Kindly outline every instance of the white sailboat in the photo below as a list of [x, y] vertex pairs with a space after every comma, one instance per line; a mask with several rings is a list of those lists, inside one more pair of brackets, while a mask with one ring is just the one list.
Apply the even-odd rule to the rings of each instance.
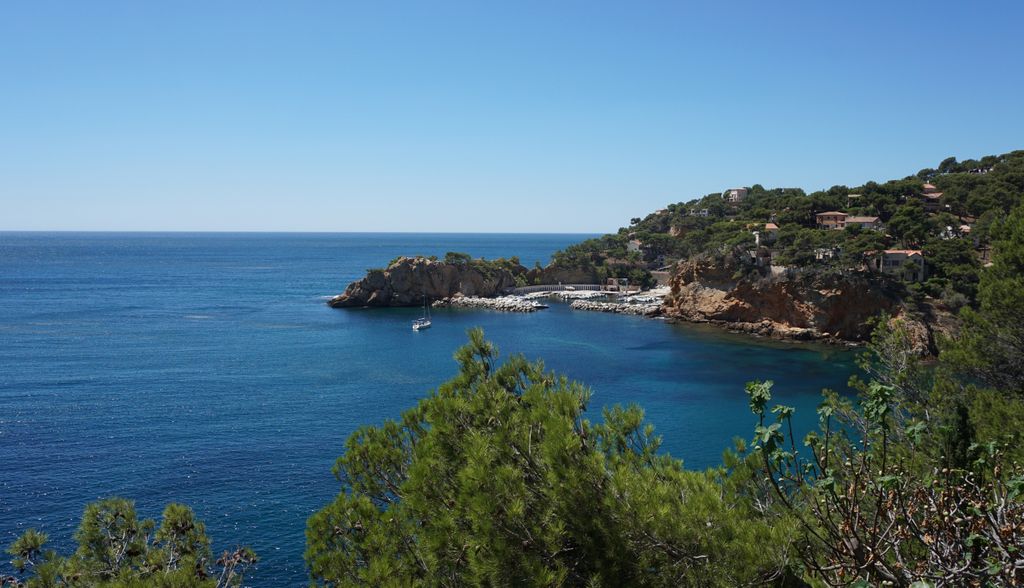
[[430, 328], [432, 323], [430, 315], [429, 306], [426, 301], [426, 297], [424, 295], [424, 315], [421, 317], [414, 320], [412, 326], [413, 331], [418, 331]]

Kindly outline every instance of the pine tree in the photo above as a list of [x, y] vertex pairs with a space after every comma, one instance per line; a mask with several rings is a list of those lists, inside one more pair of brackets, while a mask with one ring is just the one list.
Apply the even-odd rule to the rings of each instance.
[[607, 409], [601, 424], [592, 424], [584, 418], [590, 391], [517, 355], [498, 365], [497, 350], [475, 329], [468, 344], [456, 353], [460, 373], [396, 421], [360, 429], [349, 438], [334, 470], [343, 487], [335, 500], [308, 520], [306, 558], [314, 581], [331, 586], [393, 585], [398, 586], [516, 585], [521, 586], [735, 586], [779, 576], [786, 570], [789, 526], [784, 518], [769, 521], [755, 510], [749, 497], [726, 494], [719, 482], [720, 472], [684, 472], [681, 462], [658, 451], [659, 441], [637, 407]]

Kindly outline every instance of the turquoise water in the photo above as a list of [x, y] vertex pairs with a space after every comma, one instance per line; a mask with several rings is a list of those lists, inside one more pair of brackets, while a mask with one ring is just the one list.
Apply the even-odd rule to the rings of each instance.
[[452, 356], [470, 327], [481, 326], [503, 352], [521, 352], [592, 386], [595, 417], [602, 405], [638, 402], [664, 437], [665, 449], [695, 469], [714, 465], [735, 436], [749, 437], [753, 426], [742, 385], [753, 378], [775, 379], [778, 400], [797, 406], [802, 428], [810, 426], [821, 387], [843, 388], [853, 369], [853, 353], [834, 348], [763, 342], [713, 329], [600, 313], [573, 312], [563, 304], [529, 315], [455, 309], [435, 311], [433, 329], [414, 334], [408, 326], [418, 309], [333, 310], [323, 302], [372, 267], [380, 267], [399, 254], [442, 254], [451, 250], [492, 257], [518, 255], [526, 266], [546, 262], [551, 252], [586, 236], [576, 235], [283, 234], [140, 234], [0, 233], [0, 521], [0, 543], [7, 544], [28, 525], [46, 530], [57, 546], [67, 547], [84, 503], [114, 494], [134, 498], [142, 514], [155, 517], [169, 500], [189, 503], [206, 522], [218, 550], [240, 543], [252, 545], [262, 558], [249, 583], [256, 586], [301, 586], [306, 578], [302, 557], [305, 519], [340, 489], [329, 471], [347, 435], [360, 425], [395, 416], [455, 372]]

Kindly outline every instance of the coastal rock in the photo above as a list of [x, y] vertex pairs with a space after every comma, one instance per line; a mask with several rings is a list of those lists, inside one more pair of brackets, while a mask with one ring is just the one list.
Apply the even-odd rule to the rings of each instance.
[[481, 269], [472, 263], [450, 263], [422, 257], [399, 257], [385, 269], [370, 270], [364, 278], [350, 284], [343, 293], [329, 300], [328, 304], [335, 308], [356, 307], [387, 307], [418, 306], [424, 304], [424, 298], [431, 302], [452, 297], [457, 294], [474, 297], [489, 297], [498, 295], [516, 286], [516, 277], [526, 274], [526, 268], [519, 266], [511, 270], [491, 267]]
[[740, 261], [736, 255], [721, 257], [702, 257], [680, 262], [672, 279], [670, 296], [666, 300], [664, 311], [667, 316], [689, 321], [722, 324], [732, 329], [772, 337], [805, 340], [828, 339], [850, 341], [863, 341], [870, 337], [872, 326], [869, 320], [884, 312], [896, 317], [905, 311], [897, 287], [880, 276], [864, 271], [830, 272], [808, 270], [790, 271], [781, 268], [765, 271]]

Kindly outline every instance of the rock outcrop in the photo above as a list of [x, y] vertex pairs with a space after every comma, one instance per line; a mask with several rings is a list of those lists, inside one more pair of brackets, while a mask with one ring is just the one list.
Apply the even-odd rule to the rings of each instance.
[[421, 306], [425, 297], [428, 302], [449, 298], [458, 294], [473, 297], [489, 297], [498, 295], [516, 286], [516, 276], [525, 275], [527, 271], [525, 267], [519, 266], [507, 269], [473, 263], [449, 263], [421, 257], [400, 257], [383, 270], [372, 270], [362, 279], [350, 284], [343, 293], [331, 299], [328, 304], [335, 308], [354, 307], [380, 307]]
[[670, 296], [666, 300], [664, 312], [667, 316], [689, 321], [721, 324], [731, 329], [780, 338], [863, 341], [869, 338], [872, 330], [870, 319], [884, 312], [894, 316], [905, 312], [898, 287], [877, 274], [860, 271], [842, 272], [768, 270], [753, 267], [735, 255], [722, 258], [700, 257], [680, 262], [672, 279]]

